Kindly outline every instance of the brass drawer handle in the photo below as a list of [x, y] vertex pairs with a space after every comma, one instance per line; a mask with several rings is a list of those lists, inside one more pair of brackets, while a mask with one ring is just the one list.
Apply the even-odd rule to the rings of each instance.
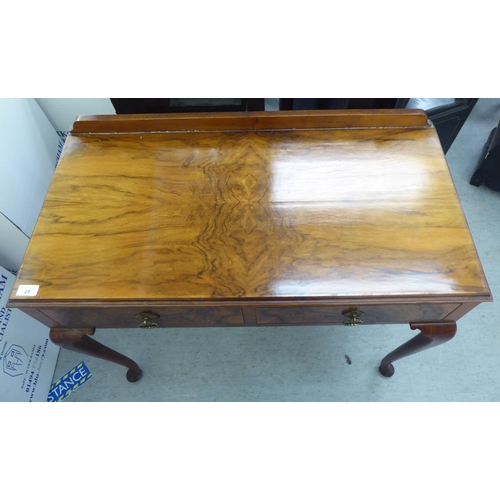
[[152, 321], [160, 317], [159, 315], [153, 313], [147, 312], [142, 312], [135, 316], [137, 318], [141, 320], [142, 322], [139, 326], [139, 328], [148, 329], [153, 329], [158, 327], [158, 323]]
[[356, 310], [352, 310], [350, 311], [346, 311], [342, 312], [343, 315], [349, 317], [347, 318], [351, 318], [349, 320], [344, 322], [344, 325], [349, 326], [355, 326], [363, 324], [363, 321], [359, 319], [359, 316], [361, 316], [365, 313], [362, 311]]

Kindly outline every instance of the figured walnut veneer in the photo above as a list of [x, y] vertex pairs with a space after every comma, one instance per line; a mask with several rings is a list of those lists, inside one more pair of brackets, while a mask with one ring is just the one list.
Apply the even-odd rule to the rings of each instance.
[[[147, 309], [160, 316], [159, 326], [217, 326], [343, 323], [345, 309], [365, 308], [364, 323], [455, 320], [479, 303], [492, 299], [435, 130], [422, 111], [352, 111], [91, 116], [78, 118], [68, 138], [10, 298], [9, 306], [20, 308], [53, 327], [84, 327], [137, 326], [136, 314]], [[19, 285], [40, 285], [35, 297], [17, 297]]]

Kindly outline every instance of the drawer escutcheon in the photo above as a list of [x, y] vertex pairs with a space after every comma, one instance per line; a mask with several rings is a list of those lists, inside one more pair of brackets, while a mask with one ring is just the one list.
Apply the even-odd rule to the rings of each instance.
[[158, 319], [160, 316], [156, 314], [149, 312], [142, 312], [135, 316], [137, 318], [141, 320], [142, 322], [139, 326], [139, 328], [148, 329], [153, 329], [158, 327], [158, 323], [157, 323], [152, 320]]
[[363, 324], [363, 321], [358, 318], [364, 314], [364, 312], [363, 311], [355, 310], [350, 310], [348, 311], [344, 311], [341, 313], [351, 319], [348, 319], [350, 320], [344, 322], [344, 325], [349, 326], [355, 326]]

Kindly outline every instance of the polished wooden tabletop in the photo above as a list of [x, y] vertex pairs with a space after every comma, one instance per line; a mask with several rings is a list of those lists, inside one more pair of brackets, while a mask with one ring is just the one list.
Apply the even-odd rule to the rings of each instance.
[[[379, 297], [462, 297], [487, 298], [491, 296], [435, 130], [423, 112], [393, 110], [369, 112], [298, 112], [80, 117], [68, 138], [11, 296], [12, 303], [59, 301], [163, 300], [244, 299]], [[40, 285], [36, 297], [15, 296], [19, 285]]]

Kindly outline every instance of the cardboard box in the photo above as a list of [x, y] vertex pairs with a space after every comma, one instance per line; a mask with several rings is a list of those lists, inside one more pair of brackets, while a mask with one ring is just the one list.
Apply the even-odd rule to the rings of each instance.
[[51, 385], [60, 348], [51, 342], [49, 338], [50, 329], [19, 310], [6, 308], [6, 303], [15, 280], [15, 276], [0, 266], [0, 401], [17, 402], [47, 402], [49, 391]]
[[32, 233], [55, 170], [59, 143], [59, 137], [47, 118], [34, 99], [13, 99], [1, 98], [0, 104], [0, 265], [13, 271], [19, 269], [29, 239]]
[[11, 270], [19, 270], [26, 249], [29, 242], [29, 238], [5, 216], [0, 211], [0, 265]]

